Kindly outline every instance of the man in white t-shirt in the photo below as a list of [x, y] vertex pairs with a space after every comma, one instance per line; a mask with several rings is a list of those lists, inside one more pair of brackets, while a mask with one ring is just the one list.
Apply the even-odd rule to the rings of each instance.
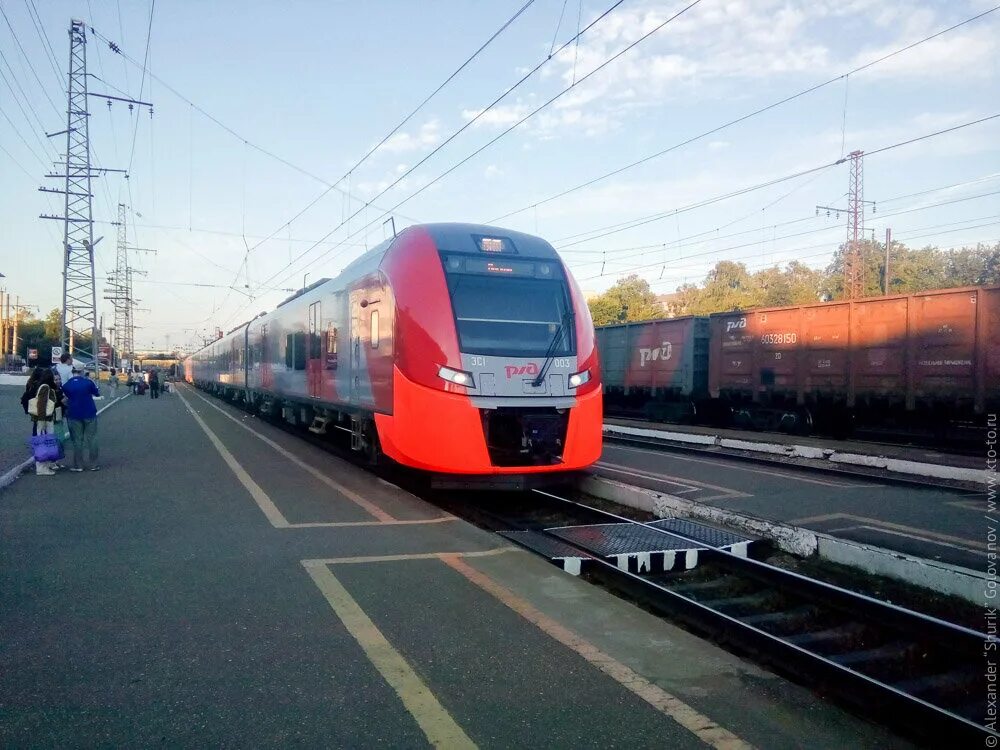
[[72, 376], [72, 356], [68, 353], [63, 353], [60, 358], [60, 362], [55, 365], [55, 369], [60, 379], [62, 385], [67, 383]]

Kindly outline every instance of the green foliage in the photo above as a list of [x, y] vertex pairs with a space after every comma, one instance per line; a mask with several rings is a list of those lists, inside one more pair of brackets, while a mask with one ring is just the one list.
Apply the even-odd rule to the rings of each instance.
[[[840, 246], [826, 270], [814, 270], [797, 260], [751, 273], [743, 263], [720, 260], [700, 285], [686, 284], [678, 288], [671, 301], [671, 315], [703, 315], [719, 312], [814, 303], [824, 299], [839, 299], [844, 297], [843, 275], [845, 246]], [[1000, 285], [1000, 243], [950, 250], [927, 247], [912, 249], [894, 241], [889, 249], [890, 294], [902, 294], [958, 286]], [[883, 295], [885, 273], [885, 244], [865, 241], [863, 248], [865, 264], [865, 297]]]
[[44, 320], [44, 331], [45, 337], [54, 341], [58, 342], [61, 337], [62, 328], [61, 308], [55, 308], [48, 313]]
[[650, 288], [649, 282], [634, 274], [620, 280], [603, 294], [591, 299], [588, 303], [595, 325], [607, 325], [622, 322], [640, 321], [663, 317], [665, 313], [664, 308]]

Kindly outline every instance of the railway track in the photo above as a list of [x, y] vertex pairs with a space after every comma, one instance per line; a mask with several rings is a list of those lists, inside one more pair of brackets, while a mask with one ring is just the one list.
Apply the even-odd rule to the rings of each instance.
[[[706, 544], [703, 533], [698, 538], [624, 517], [547, 492], [534, 489], [521, 507], [495, 509], [451, 503], [449, 510], [485, 526], [546, 557], [575, 561], [570, 569], [613, 590], [624, 593], [650, 609], [745, 654], [750, 655], [815, 690], [828, 695], [922, 743], [959, 745], [999, 737], [984, 727], [986, 685], [983, 676], [983, 652], [987, 637], [981, 633]], [[609, 560], [569, 541], [573, 529], [625, 524], [665, 537], [662, 547], [697, 551], [698, 565], [675, 572], [637, 572], [635, 565]]]

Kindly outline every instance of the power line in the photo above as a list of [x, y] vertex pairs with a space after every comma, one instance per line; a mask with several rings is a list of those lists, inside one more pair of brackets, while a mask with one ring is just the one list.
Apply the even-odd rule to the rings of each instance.
[[[14, 40], [17, 47], [25, 61], [28, 63], [28, 67], [38, 83], [40, 89], [41, 89], [47, 98], [48, 94], [32, 64], [20, 41], [19, 37], [2, 7], [0, 5], [0, 15], [2, 15]], [[30, 106], [30, 101], [24, 94], [15, 76], [15, 81], [21, 90], [26, 102]], [[12, 76], [14, 76], [14, 72], [12, 66], [3, 58], [10, 70]], [[58, 110], [50, 98], [49, 100], [58, 115]], [[41, 120], [38, 121], [44, 132], [44, 126], [41, 126]], [[37, 113], [35, 113], [37, 119]]]
[[[395, 178], [393, 182], [383, 189], [369, 201], [363, 201], [365, 208], [370, 204], [385, 215], [391, 214], [401, 203], [386, 211], [373, 203], [398, 185], [411, 174], [443, 149], [477, 121], [528, 80], [542, 67], [552, 59], [553, 53], [549, 55], [524, 74], [520, 79], [510, 86], [484, 108], [417, 162]], [[320, 201], [330, 192], [330, 188], [311, 201], [291, 218], [275, 230], [268, 238], [268, 240], [295, 221]], [[591, 22], [583, 31], [579, 31], [573, 38], [562, 45], [556, 53], [560, 52], [599, 22], [621, 4], [625, 0], [618, 0], [614, 4]], [[364, 210], [358, 209], [328, 233], [327, 237], [339, 229]], [[340, 180], [351, 175], [352, 168]], [[256, 243], [255, 249], [262, 243]], [[299, 261], [297, 257], [293, 263]], [[374, 152], [370, 152], [364, 158]]]
[[57, 63], [57, 58], [36, 6], [34, 0], [26, 0], [33, 23], [42, 42], [43, 50], [56, 77], [57, 83], [61, 88], [65, 83], [65, 79]]
[[[670, 247], [675, 250], [702, 245], [709, 241], [728, 239], [758, 232], [763, 228], [754, 228], [739, 232], [713, 237], [696, 242], [680, 244], [683, 240], [689, 240], [713, 234], [715, 229], [678, 239], [669, 243], [664, 242], [606, 250], [581, 250], [576, 252], [601, 255], [602, 258], [589, 261], [569, 261], [577, 265], [585, 265], [606, 261], [608, 254], [614, 254], [613, 262], [619, 262], [615, 259], [630, 258], [649, 250]], [[881, 220], [897, 216], [1000, 194], [999, 190], [901, 210], [880, 214], [877, 218]], [[818, 216], [809, 216], [769, 225], [763, 229], [771, 230], [808, 221], [814, 221]], [[901, 196], [896, 198], [880, 200], [880, 204], [891, 202], [907, 196]], [[834, 225], [817, 231], [837, 228], [841, 225]], [[618, 255], [618, 253], [631, 253], [631, 251], [639, 251], [628, 255]]]
[[[591, 236], [561, 245], [556, 249], [560, 249], [591, 241], [667, 218], [682, 213], [755, 191], [811, 173], [845, 163], [846, 158], [834, 161], [815, 167], [707, 199], [672, 210], [648, 215], [625, 222], [595, 229], [573, 236], [577, 238], [587, 233]], [[995, 114], [876, 149], [865, 153], [867, 157], [989, 121], [1000, 117], [1000, 113]]]
[[[754, 241], [691, 254], [673, 260], [678, 261], [688, 261], [693, 259], [706, 257], [733, 250], [756, 246], [759, 242]], [[838, 226], [829, 226], [770, 238], [773, 242], [843, 229]], [[614, 272], [616, 276], [665, 265], [671, 261], [660, 260], [655, 262], [631, 266]], [[920, 231], [976, 221], [983, 221], [987, 219], [998, 219], [1000, 216], [992, 215], [956, 222], [952, 222], [913, 229], [910, 231]], [[996, 222], [976, 226], [959, 228], [950, 230], [955, 232], [991, 226]], [[602, 277], [610, 274], [604, 272], [581, 280], [587, 281]], [[726, 258], [723, 260], [738, 260], [748, 257], [755, 257], [755, 253], [751, 255], [732, 258]], [[604, 261], [590, 261], [574, 265], [578, 267]], [[787, 252], [783, 249], [771, 252]], [[822, 243], [824, 247], [830, 243]]]
[[16, 157], [15, 157], [0, 143], [0, 150], [9, 157], [19, 169], [31, 179], [34, 180], [35, 176], [30, 173], [20, 162]]
[[998, 5], [951, 26], [855, 68], [849, 71], [750, 112], [681, 142], [552, 195], [492, 219], [487, 222], [491, 224], [555, 200], [629, 170], [740, 123], [824, 88], [845, 78], [877, 65], [891, 58], [984, 17], [1000, 9]]
[[[149, 78], [157, 82], [200, 114], [208, 119], [230, 135], [257, 151], [318, 182], [347, 195], [348, 193], [325, 179], [246, 138], [227, 125], [202, 107], [189, 99], [151, 70], [146, 70]], [[141, 69], [141, 64], [132, 58], [117, 45], [100, 32], [91, 27], [90, 31], [101, 40], [108, 44], [110, 48], [124, 60]], [[364, 201], [356, 196], [350, 196], [353, 200]]]
[[[539, 112], [625, 54], [695, 6], [702, 0], [695, 0], [603, 62], [584, 76], [576, 80], [493, 138], [438, 176], [392, 207], [387, 214], [409, 201], [488, 148]], [[577, 39], [621, 3], [619, 1], [577, 34], [573, 39]], [[403, 178], [426, 160], [426, 158], [398, 178], [398, 179], [381, 194], [390, 189]], [[331, 251], [326, 253], [311, 261], [306, 267], [313, 265], [327, 256]], [[294, 261], [288, 268], [313, 249], [310, 247]], [[364, 226], [362, 231], [382, 219], [380, 218]], [[329, 232], [324, 239], [342, 226], [343, 222]], [[279, 271], [266, 281], [272, 281], [281, 271]], [[561, 46], [560, 51], [570, 44], [572, 40]], [[357, 234], [357, 231], [349, 235], [347, 239]]]

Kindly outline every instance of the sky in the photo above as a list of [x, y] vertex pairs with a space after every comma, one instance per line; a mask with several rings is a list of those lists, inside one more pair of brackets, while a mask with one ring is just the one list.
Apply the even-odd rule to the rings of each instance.
[[[150, 101], [154, 110], [90, 99], [92, 158], [101, 167], [132, 169], [94, 180], [98, 299], [115, 262], [117, 204], [126, 204], [127, 243], [153, 252], [136, 252], [137, 348], [196, 348], [203, 338], [272, 308], [297, 287], [336, 273], [395, 228], [426, 221], [479, 221], [540, 235], [554, 244], [585, 291], [600, 292], [628, 273], [640, 273], [660, 294], [697, 281], [720, 259], [744, 261], [751, 270], [795, 259], [821, 269], [846, 236], [846, 216], [816, 206], [846, 207], [849, 152], [865, 150], [864, 169], [865, 227], [881, 240], [887, 227], [906, 245], [952, 247], [1000, 240], [1000, 117], [905, 145], [898, 144], [1000, 113], [1000, 9], [852, 74], [844, 75], [994, 7], [995, 0], [706, 0], [696, 2], [625, 0], [591, 26], [615, 1], [559, 0], [384, 2], [129, 0], [0, 0], [0, 272], [7, 290], [43, 314], [61, 304], [61, 223], [37, 218], [62, 212], [57, 200], [38, 191], [65, 141], [44, 136], [65, 128], [65, 72], [70, 18], [87, 22], [90, 90]], [[394, 128], [510, 20], [509, 25], [394, 133]], [[101, 300], [98, 309], [110, 326], [112, 305]]]

